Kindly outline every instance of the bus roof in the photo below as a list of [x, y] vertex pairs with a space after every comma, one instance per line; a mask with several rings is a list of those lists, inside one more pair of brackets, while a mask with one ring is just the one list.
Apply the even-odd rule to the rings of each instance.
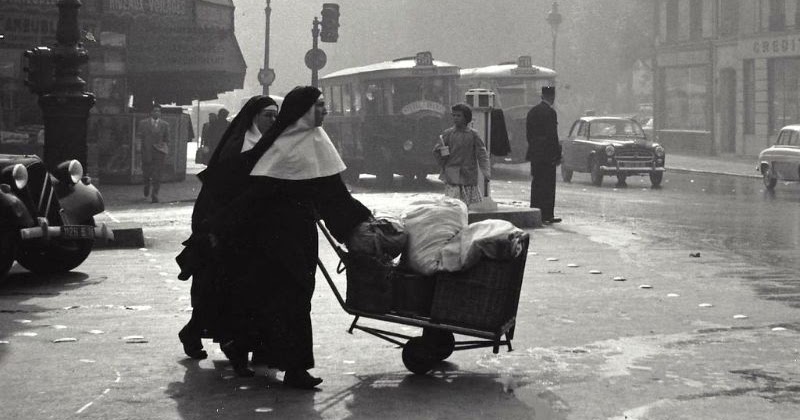
[[535, 78], [551, 78], [556, 77], [557, 73], [551, 69], [539, 66], [524, 67], [520, 67], [515, 63], [505, 63], [501, 64], [482, 67], [461, 69], [460, 73], [461, 77], [466, 79], [477, 78], [516, 78], [529, 76]]
[[[404, 70], [411, 70], [415, 68], [416, 62], [414, 56], [396, 60], [377, 63], [364, 66], [348, 68], [337, 71], [321, 77], [320, 80], [332, 79], [333, 78], [369, 73], [390, 73], [381, 76], [389, 77], [394, 76], [408, 76], [412, 74]], [[439, 68], [450, 71], [441, 74], [458, 75], [458, 66], [453, 64], [437, 60], [433, 60], [433, 66], [429, 66], [419, 67], [420, 70], [425, 69]], [[430, 73], [423, 73], [426, 75], [433, 75]]]

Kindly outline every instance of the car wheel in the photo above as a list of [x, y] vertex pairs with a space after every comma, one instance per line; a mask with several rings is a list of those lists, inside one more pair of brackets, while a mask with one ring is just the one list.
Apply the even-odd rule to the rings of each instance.
[[561, 171], [562, 181], [570, 183], [573, 175], [573, 171], [569, 169], [567, 169], [565, 165], [562, 162], [561, 169]]
[[596, 159], [592, 159], [590, 167], [591, 183], [596, 186], [601, 186], [604, 176], [602, 171], [600, 167], [600, 162]]
[[[17, 259], [18, 263], [28, 270], [38, 274], [51, 274], [67, 272], [79, 266], [89, 256], [94, 244], [94, 240], [71, 240], [63, 241], [53, 240], [45, 246], [37, 246], [37, 244], [24, 244], [20, 246]], [[94, 221], [91, 217], [89, 220], [81, 223], [82, 224], [94, 226]]]
[[777, 183], [777, 178], [771, 176], [770, 170], [768, 169], [762, 169], [763, 182], [767, 190], [773, 191]]
[[651, 182], [651, 184], [653, 188], [657, 188], [661, 185], [663, 178], [663, 172], [654, 172], [649, 175]]
[[18, 241], [14, 231], [8, 231], [0, 233], [0, 284], [5, 279], [7, 274], [14, 262], [18, 246]]

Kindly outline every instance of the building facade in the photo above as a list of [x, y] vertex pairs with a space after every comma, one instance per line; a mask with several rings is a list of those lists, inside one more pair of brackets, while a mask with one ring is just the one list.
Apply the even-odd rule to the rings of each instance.
[[[231, 0], [82, 0], [79, 16], [83, 45], [89, 53], [90, 61], [82, 70], [82, 78], [87, 81], [87, 90], [95, 94], [97, 102], [92, 112], [103, 114], [121, 114], [137, 108], [143, 112], [152, 102], [186, 104], [195, 99], [213, 99], [220, 93], [242, 87], [246, 68], [239, 46], [234, 36], [234, 6]], [[37, 46], [53, 46], [58, 19], [57, 0], [0, 0], [0, 94], [0, 131], [11, 133], [22, 127], [41, 124], [36, 95], [30, 94], [24, 84], [22, 51]]]
[[661, 142], [674, 151], [708, 154], [730, 154], [753, 156], [774, 142], [777, 133], [783, 125], [800, 123], [800, 0], [655, 0], [656, 46], [654, 101], [655, 128]]

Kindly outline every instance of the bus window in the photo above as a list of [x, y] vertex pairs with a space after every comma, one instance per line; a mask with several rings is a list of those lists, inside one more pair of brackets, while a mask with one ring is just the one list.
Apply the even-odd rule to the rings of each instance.
[[332, 90], [331, 97], [329, 99], [331, 103], [330, 108], [333, 114], [341, 114], [343, 107], [342, 108], [341, 92], [342, 90], [340, 85], [332, 86]]
[[363, 101], [364, 115], [380, 115], [385, 113], [384, 102], [384, 95], [382, 87], [376, 83], [368, 83], [364, 89]]
[[395, 79], [393, 85], [393, 108], [396, 110], [400, 110], [404, 106], [412, 102], [422, 99], [422, 86], [421, 79], [415, 78], [407, 78], [403, 79]]
[[343, 112], [346, 114], [350, 114], [353, 108], [351, 100], [352, 100], [350, 88], [349, 84], [342, 86], [342, 98]]

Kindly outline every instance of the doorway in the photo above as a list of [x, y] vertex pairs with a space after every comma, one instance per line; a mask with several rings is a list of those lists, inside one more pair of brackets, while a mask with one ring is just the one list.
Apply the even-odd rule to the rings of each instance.
[[726, 68], [721, 70], [720, 75], [719, 103], [720, 109], [720, 152], [725, 153], [736, 153], [736, 129], [737, 125], [736, 110], [736, 71], [731, 68]]

